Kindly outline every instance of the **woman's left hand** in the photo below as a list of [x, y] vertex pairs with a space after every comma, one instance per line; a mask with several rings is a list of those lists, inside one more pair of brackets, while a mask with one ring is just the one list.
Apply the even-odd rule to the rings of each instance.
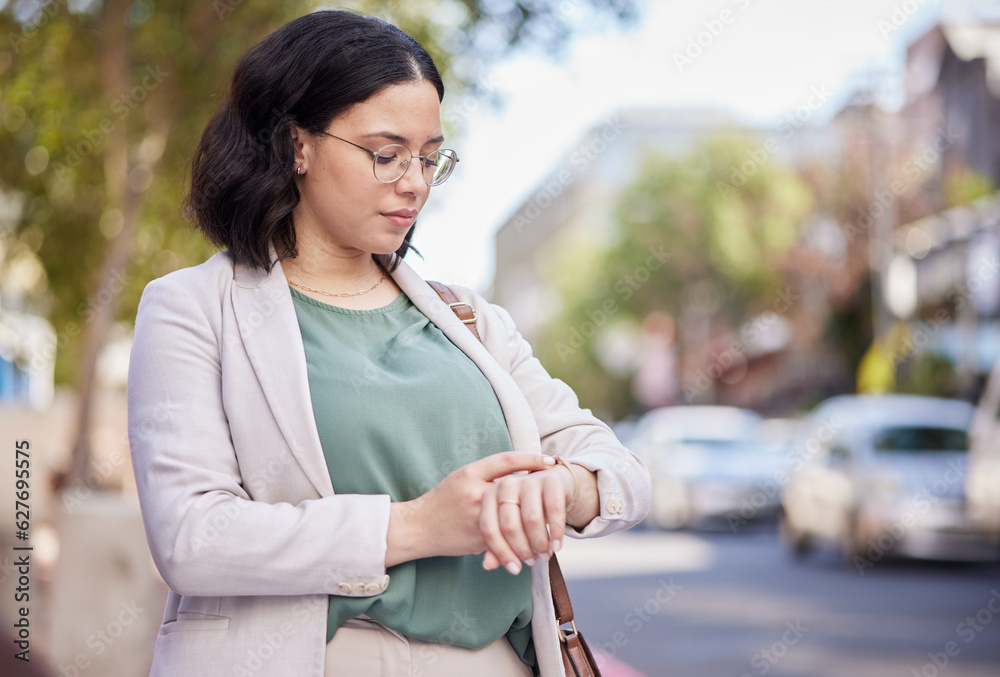
[[545, 560], [561, 547], [567, 522], [566, 507], [574, 495], [576, 484], [580, 483], [573, 509], [572, 522], [579, 526], [586, 525], [597, 513], [597, 497], [596, 474], [576, 464], [572, 472], [562, 464], [549, 469], [508, 476], [495, 481], [492, 486], [483, 496], [480, 514], [480, 529], [487, 545], [483, 565], [485, 569], [492, 570], [503, 564], [510, 573], [517, 574], [521, 569], [521, 560], [532, 566], [538, 559]]

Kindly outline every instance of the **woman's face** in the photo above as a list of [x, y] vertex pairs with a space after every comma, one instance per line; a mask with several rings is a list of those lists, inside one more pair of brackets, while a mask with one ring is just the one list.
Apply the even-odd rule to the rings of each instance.
[[422, 80], [390, 86], [332, 120], [325, 131], [350, 142], [374, 151], [388, 144], [399, 144], [408, 148], [414, 157], [402, 178], [387, 185], [375, 179], [371, 154], [341, 140], [323, 135], [312, 135], [301, 130], [293, 132], [297, 164], [305, 172], [298, 180], [301, 199], [293, 212], [297, 239], [306, 246], [319, 246], [331, 253], [350, 254], [388, 254], [397, 250], [429, 195], [429, 187], [422, 178], [418, 155], [424, 156], [440, 147], [443, 141], [438, 94], [431, 82]]

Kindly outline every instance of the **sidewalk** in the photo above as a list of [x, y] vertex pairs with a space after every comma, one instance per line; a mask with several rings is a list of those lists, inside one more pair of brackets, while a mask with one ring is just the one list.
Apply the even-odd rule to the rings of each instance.
[[[149, 557], [136, 499], [127, 438], [126, 400], [124, 391], [102, 391], [96, 395], [92, 432], [92, 471], [83, 486], [55, 494], [55, 476], [68, 468], [76, 414], [74, 393], [58, 390], [52, 406], [43, 412], [20, 407], [0, 407], [0, 427], [11, 464], [0, 472], [0, 497], [5, 507], [0, 527], [0, 622], [10, 629], [21, 608], [27, 608], [30, 622], [30, 666], [37, 670], [47, 661], [51, 675], [91, 675], [132, 677], [148, 667], [166, 591]], [[17, 539], [15, 512], [15, 443], [28, 441], [27, 540]], [[121, 603], [134, 608], [148, 608], [150, 612], [130, 618], [121, 611]], [[27, 599], [15, 600], [15, 589], [27, 580]], [[29, 664], [15, 660], [18, 675]], [[18, 564], [19, 557], [27, 557], [29, 565]], [[31, 550], [14, 550], [14, 546], [29, 546]]]

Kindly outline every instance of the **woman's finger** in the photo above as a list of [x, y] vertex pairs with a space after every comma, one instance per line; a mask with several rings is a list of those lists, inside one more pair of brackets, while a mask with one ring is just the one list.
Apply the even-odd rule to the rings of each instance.
[[480, 532], [486, 543], [487, 549], [492, 552], [497, 559], [514, 576], [520, 572], [521, 566], [518, 556], [509, 545], [501, 529], [498, 513], [497, 489], [495, 485], [485, 492], [482, 499], [480, 514]]
[[501, 566], [500, 560], [497, 557], [492, 551], [488, 550], [484, 553], [483, 568], [486, 570], [493, 570]]
[[555, 474], [546, 478], [543, 499], [546, 521], [548, 525], [549, 546], [547, 552], [552, 554], [560, 549], [564, 538], [566, 519], [566, 493], [565, 486], [559, 477]]
[[510, 451], [493, 454], [469, 464], [465, 467], [480, 479], [490, 481], [521, 471], [532, 472], [553, 467], [555, 463], [553, 458], [544, 454], [525, 452]]
[[[525, 529], [523, 518], [524, 501], [528, 499], [525, 492], [520, 490], [526, 485], [521, 481], [507, 481], [502, 483], [497, 491], [498, 503], [498, 518], [500, 530], [507, 543], [518, 559], [526, 561], [529, 565], [533, 564], [537, 555], [533, 550]], [[505, 559], [505, 566], [509, 563]]]
[[533, 477], [529, 479], [526, 478], [521, 484], [520, 501], [520, 516], [524, 534], [532, 551], [531, 559], [536, 559], [542, 554], [547, 554], [550, 549], [550, 540], [548, 531], [546, 527], [546, 511], [543, 503], [546, 480], [540, 477]]

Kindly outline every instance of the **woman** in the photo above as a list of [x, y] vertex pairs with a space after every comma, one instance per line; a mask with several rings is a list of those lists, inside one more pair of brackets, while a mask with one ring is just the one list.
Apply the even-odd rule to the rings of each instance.
[[152, 675], [504, 675], [562, 675], [546, 562], [567, 535], [590, 538], [631, 526], [645, 515], [650, 497], [647, 471], [561, 382], [548, 377], [504, 311], [464, 288], [453, 292], [477, 313], [479, 339], [402, 259], [430, 188], [446, 180], [459, 158], [443, 146], [439, 107], [444, 88], [432, 60], [416, 42], [384, 21], [326, 10], [290, 22], [245, 54], [235, 69], [228, 96], [208, 125], [194, 156], [189, 204], [200, 229], [224, 250], [201, 265], [150, 282], [139, 307], [129, 381], [129, 440], [152, 558], [171, 589], [153, 660]]

